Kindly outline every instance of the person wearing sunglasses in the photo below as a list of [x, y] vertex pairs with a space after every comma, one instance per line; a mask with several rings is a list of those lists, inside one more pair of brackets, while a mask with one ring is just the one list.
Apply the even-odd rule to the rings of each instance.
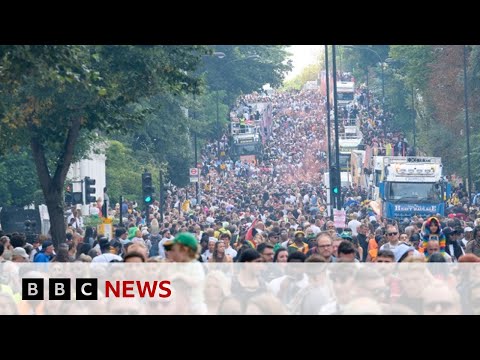
[[389, 250], [393, 252], [395, 252], [395, 251], [399, 244], [399, 233], [398, 228], [396, 225], [390, 224], [386, 226], [386, 237], [388, 242], [383, 245], [380, 247], [380, 251], [385, 250]]

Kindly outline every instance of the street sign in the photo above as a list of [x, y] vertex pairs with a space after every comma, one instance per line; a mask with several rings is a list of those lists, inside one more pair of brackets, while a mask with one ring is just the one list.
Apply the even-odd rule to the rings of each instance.
[[190, 176], [190, 182], [193, 183], [199, 182], [198, 176]]
[[189, 173], [190, 177], [198, 177], [199, 173], [199, 172], [198, 168], [190, 168]]
[[340, 210], [334, 209], [334, 219], [335, 227], [338, 228], [345, 228], [346, 224], [346, 211], [344, 210]]

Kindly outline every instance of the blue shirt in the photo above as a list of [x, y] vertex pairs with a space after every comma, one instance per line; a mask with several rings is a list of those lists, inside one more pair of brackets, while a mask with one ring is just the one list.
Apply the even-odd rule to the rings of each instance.
[[47, 255], [43, 252], [38, 253], [34, 258], [34, 262], [38, 263], [39, 262], [49, 262], [51, 260], [51, 256]]

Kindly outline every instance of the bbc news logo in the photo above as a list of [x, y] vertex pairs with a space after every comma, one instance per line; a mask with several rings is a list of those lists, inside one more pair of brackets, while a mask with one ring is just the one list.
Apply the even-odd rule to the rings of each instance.
[[[103, 292], [106, 298], [167, 298], [171, 296], [172, 292], [170, 288], [171, 282], [167, 280], [157, 281], [145, 281], [124, 280], [120, 281], [104, 281]], [[48, 281], [48, 300], [71, 300], [72, 288], [71, 279], [63, 278], [50, 278]], [[98, 300], [98, 279], [94, 278], [80, 278], [75, 280], [75, 300]], [[44, 300], [45, 279], [40, 278], [22, 278], [22, 300]]]

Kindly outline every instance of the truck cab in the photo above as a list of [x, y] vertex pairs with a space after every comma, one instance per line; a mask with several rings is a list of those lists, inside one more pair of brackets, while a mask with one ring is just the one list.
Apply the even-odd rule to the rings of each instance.
[[425, 218], [437, 214], [445, 215], [445, 204], [450, 192], [450, 186], [443, 179], [441, 158], [427, 157], [398, 157], [386, 156], [377, 158], [374, 176], [374, 196], [374, 200], [380, 200], [381, 203], [382, 215], [388, 218], [397, 219], [409, 218], [415, 215], [418, 215]]

